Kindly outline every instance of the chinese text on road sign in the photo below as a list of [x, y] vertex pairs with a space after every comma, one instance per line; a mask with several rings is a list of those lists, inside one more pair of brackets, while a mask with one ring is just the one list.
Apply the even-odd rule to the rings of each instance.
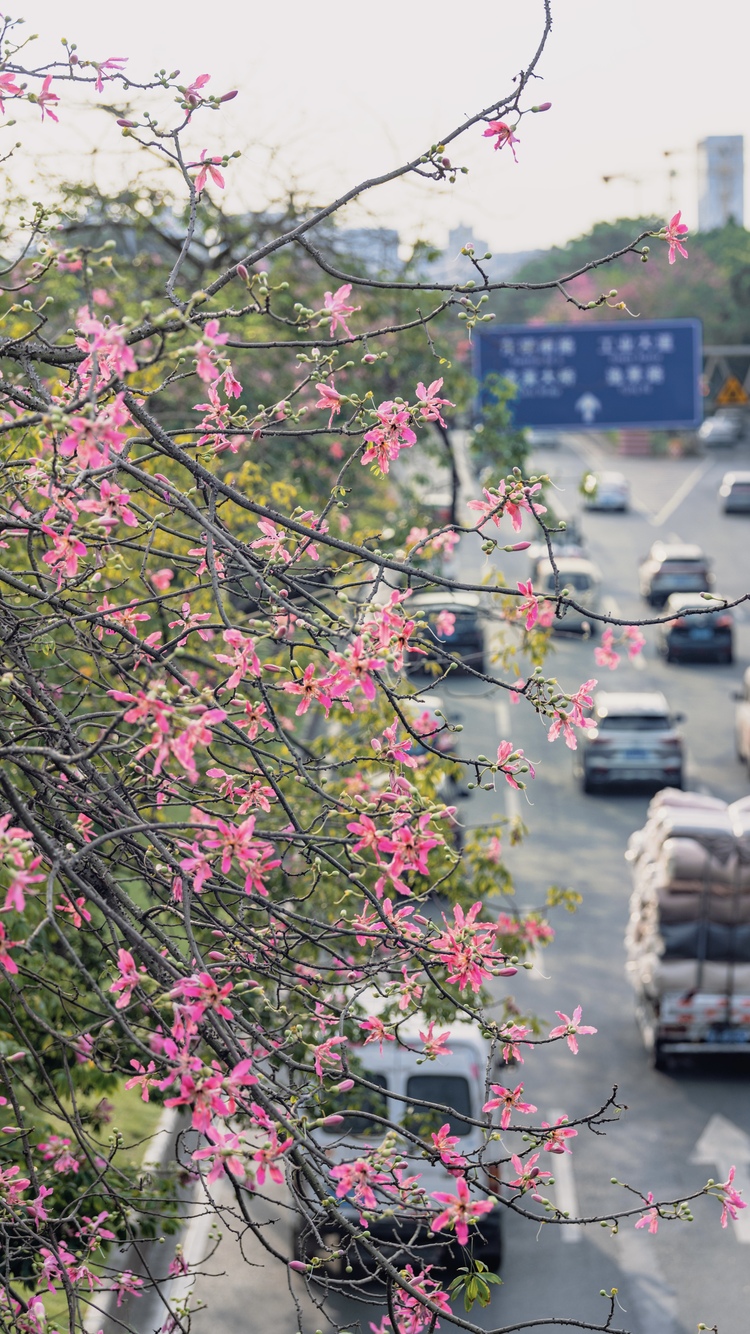
[[698, 426], [702, 418], [700, 387], [701, 361], [701, 325], [696, 319], [660, 321], [497, 327], [475, 334], [474, 372], [481, 384], [491, 372], [513, 381], [517, 392], [510, 406], [516, 426], [603, 429], [638, 426], [656, 429]]

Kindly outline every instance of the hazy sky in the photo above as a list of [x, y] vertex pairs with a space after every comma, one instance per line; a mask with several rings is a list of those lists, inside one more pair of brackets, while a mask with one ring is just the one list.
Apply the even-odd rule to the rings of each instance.
[[[542, 5], [536, 0], [472, 0], [471, 4], [432, 0], [264, 0], [131, 0], [120, 6], [101, 0], [14, 0], [45, 55], [58, 51], [61, 35], [77, 41], [82, 56], [128, 55], [133, 76], [179, 67], [186, 79], [209, 71], [212, 92], [238, 87], [241, 95], [218, 115], [196, 122], [195, 148], [241, 148], [244, 156], [229, 168], [231, 198], [235, 203], [259, 206], [292, 176], [319, 200], [394, 166], [436, 141], [464, 117], [509, 91], [512, 76], [527, 60], [541, 29]], [[583, 232], [596, 220], [649, 211], [666, 215], [671, 195], [689, 223], [697, 221], [695, 143], [707, 134], [750, 133], [748, 82], [750, 14], [746, 0], [652, 0], [648, 8], [606, 0], [553, 0], [554, 29], [540, 68], [543, 78], [533, 99], [553, 102], [550, 113], [523, 119], [517, 167], [506, 149], [496, 154], [475, 127], [452, 157], [471, 168], [453, 187], [414, 180], [392, 186], [371, 203], [378, 223], [397, 226], [406, 239], [421, 235], [443, 244], [450, 226], [467, 223], [497, 251], [547, 246]], [[40, 166], [73, 174], [77, 155], [96, 147], [111, 164], [97, 167], [103, 181], [128, 171], [127, 145], [102, 129], [102, 120], [62, 108], [60, 125], [33, 131]], [[368, 222], [364, 208], [354, 207], [346, 218], [351, 226]], [[13, 172], [37, 185], [32, 170], [18, 162]], [[621, 177], [605, 186], [603, 174]]]

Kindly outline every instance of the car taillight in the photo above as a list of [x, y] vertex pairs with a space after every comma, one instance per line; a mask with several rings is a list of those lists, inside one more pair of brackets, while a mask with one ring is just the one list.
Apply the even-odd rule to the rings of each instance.
[[613, 737], [597, 735], [589, 738], [590, 745], [595, 746], [612, 746], [614, 738]]
[[681, 743], [680, 739], [677, 737], [665, 737], [661, 739], [661, 744], [666, 747], [672, 747], [676, 748], [680, 747]]
[[679, 617], [670, 622], [670, 627], [680, 627], [684, 628], [686, 626], [687, 622], [686, 618], [682, 617]]
[[718, 628], [728, 628], [732, 626], [733, 620], [730, 615], [723, 615], [716, 618], [715, 625]]

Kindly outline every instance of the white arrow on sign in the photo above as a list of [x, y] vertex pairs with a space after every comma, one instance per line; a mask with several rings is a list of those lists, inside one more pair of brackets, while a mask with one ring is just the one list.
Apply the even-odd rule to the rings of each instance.
[[584, 423], [589, 424], [595, 421], [596, 415], [601, 409], [602, 406], [600, 401], [592, 392], [587, 392], [578, 399], [575, 405], [576, 410], [581, 414]]
[[691, 1156], [691, 1162], [716, 1167], [720, 1181], [728, 1178], [730, 1167], [735, 1166], [734, 1188], [741, 1192], [748, 1207], [739, 1211], [733, 1223], [738, 1241], [750, 1245], [750, 1136], [722, 1115], [714, 1114], [706, 1125]]

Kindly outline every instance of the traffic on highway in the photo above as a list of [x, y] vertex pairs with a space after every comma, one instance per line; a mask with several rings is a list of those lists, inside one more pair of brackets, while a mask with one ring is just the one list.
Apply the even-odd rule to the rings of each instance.
[[[522, 1070], [525, 1094], [549, 1124], [603, 1106], [615, 1087], [622, 1114], [599, 1135], [579, 1135], [573, 1152], [554, 1159], [554, 1199], [570, 1215], [603, 1213], [620, 1206], [627, 1184], [677, 1198], [736, 1164], [737, 1182], [750, 1197], [750, 1061], [737, 1053], [750, 1038], [750, 1006], [739, 992], [750, 962], [715, 960], [734, 918], [726, 858], [715, 877], [687, 883], [674, 876], [660, 885], [649, 862], [633, 860], [633, 835], [665, 820], [654, 790], [669, 787], [685, 799], [654, 857], [705, 855], [705, 810], [728, 830], [731, 867], [749, 862], [725, 812], [748, 796], [750, 752], [750, 615], [745, 604], [732, 613], [732, 654], [714, 652], [716, 637], [691, 639], [685, 652], [655, 627], [645, 629], [645, 650], [610, 669], [594, 662], [600, 636], [581, 633], [581, 623], [553, 636], [546, 668], [567, 690], [598, 677], [593, 730], [576, 752], [548, 742], [543, 724], [529, 709], [513, 708], [506, 693], [466, 674], [453, 673], [429, 694], [429, 676], [412, 678], [450, 722], [462, 726], [455, 745], [469, 756], [509, 739], [534, 761], [537, 776], [529, 791], [456, 788], [457, 820], [464, 831], [502, 817], [521, 820], [529, 832], [520, 846], [503, 849], [516, 884], [515, 907], [540, 905], [551, 884], [583, 896], [577, 912], [554, 915], [555, 944], [534, 956], [532, 969], [494, 984], [500, 996], [512, 986], [520, 1010], [554, 1023], [553, 1004], [572, 1014], [578, 1004], [599, 1034], [571, 1063], [562, 1047], [537, 1064], [528, 1056]], [[555, 1310], [580, 1321], [602, 1320], [603, 1292], [616, 1288], [624, 1327], [646, 1334], [685, 1334], [710, 1315], [722, 1331], [744, 1329], [748, 1301], [749, 1209], [724, 1232], [706, 1209], [690, 1227], [647, 1235], [633, 1227], [540, 1228], [536, 1238], [512, 1215], [503, 1219], [501, 1283], [478, 1318], [488, 1330]], [[596, 568], [596, 608], [632, 622], [658, 613], [649, 601], [676, 612], [696, 593], [695, 568], [703, 587], [731, 600], [745, 593], [750, 530], [741, 516], [726, 513], [720, 493], [728, 458], [619, 458], [618, 471], [627, 484], [628, 508], [580, 506], [581, 470], [608, 471], [606, 454], [595, 440], [578, 436], [549, 451], [540, 444], [530, 469], [554, 476], [557, 508], [576, 530], [578, 559]], [[240, 1242], [228, 1233], [218, 1244], [195, 1291], [211, 1311], [193, 1316], [194, 1334], [238, 1329], [251, 1302], [284, 1334], [325, 1318], [296, 1276], [271, 1286], [260, 1246], [245, 1236], [241, 1248], [253, 1264], [240, 1263]], [[486, 557], [472, 537], [463, 538], [458, 576], [470, 583], [496, 562], [510, 584], [527, 577], [527, 553]], [[359, 1300], [341, 1299], [331, 1312], [343, 1329], [379, 1329], [385, 1312], [364, 1281]], [[663, 942], [681, 957], [658, 962], [662, 976], [678, 970], [693, 1005], [673, 1015], [647, 981]], [[494, 624], [476, 636], [477, 606], [466, 596], [459, 636], [472, 663], [491, 665]], [[726, 1002], [713, 1011], [701, 998], [696, 970], [714, 969], [711, 984]], [[666, 1051], [658, 1024], [671, 1023], [674, 1052]], [[296, 1223], [290, 1212], [285, 1244], [292, 1248]], [[440, 610], [438, 597], [425, 609], [434, 623]], [[704, 1046], [694, 1054], [696, 1032]]]

